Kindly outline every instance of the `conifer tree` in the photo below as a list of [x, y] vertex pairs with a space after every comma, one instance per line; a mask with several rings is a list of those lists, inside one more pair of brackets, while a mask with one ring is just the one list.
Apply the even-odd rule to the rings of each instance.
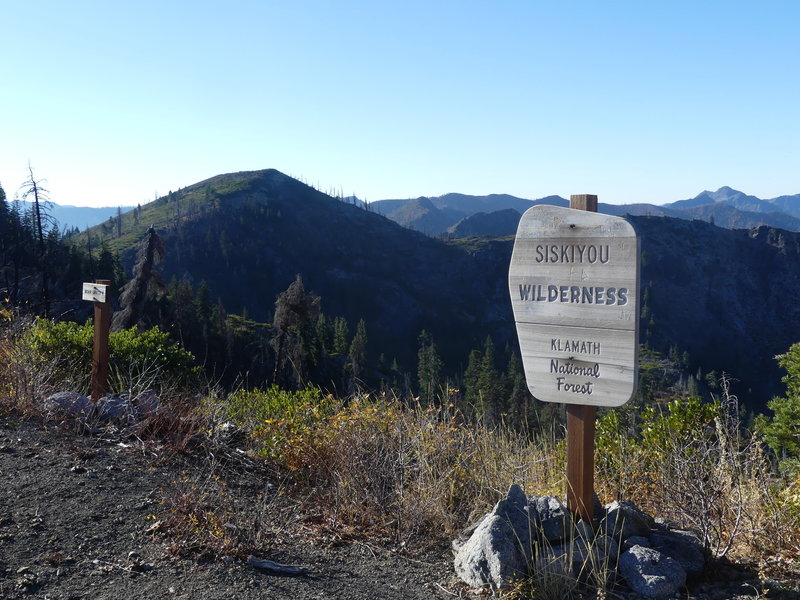
[[277, 383], [288, 383], [285, 379], [286, 364], [291, 363], [296, 385], [300, 385], [305, 377], [307, 368], [306, 361], [306, 352], [302, 342], [300, 328], [315, 322], [319, 314], [321, 299], [313, 293], [306, 293], [301, 276], [298, 274], [295, 279], [284, 292], [280, 293], [276, 299], [273, 323], [274, 332], [270, 343], [275, 353], [275, 365], [273, 373], [273, 381]]
[[509, 414], [513, 416], [516, 428], [520, 431], [529, 431], [531, 427], [539, 428], [540, 424], [536, 407], [528, 390], [524, 373], [519, 359], [516, 353], [510, 352], [506, 374], [507, 388], [506, 393]]
[[351, 361], [353, 378], [358, 378], [366, 360], [366, 352], [367, 342], [366, 325], [364, 319], [360, 319], [357, 325], [355, 333], [349, 349], [349, 356]]
[[333, 350], [333, 331], [324, 314], [320, 311], [315, 327], [321, 357], [330, 354]]
[[334, 334], [333, 344], [334, 346], [334, 352], [338, 354], [345, 354], [348, 348], [348, 344], [347, 342], [349, 333], [347, 320], [342, 317], [336, 317], [334, 321]]
[[469, 408], [474, 411], [477, 410], [480, 398], [479, 382], [479, 378], [481, 359], [481, 352], [477, 349], [472, 349], [469, 354], [466, 369], [464, 373], [464, 399]]
[[13, 250], [15, 240], [17, 236], [15, 230], [14, 215], [6, 199], [6, 194], [0, 184], [0, 284], [4, 289], [3, 294], [5, 298], [11, 298], [13, 294], [11, 287], [11, 281]]
[[440, 385], [441, 372], [443, 364], [439, 356], [434, 342], [431, 336], [427, 331], [423, 330], [418, 337], [418, 378], [420, 397], [424, 404], [431, 404], [434, 400], [436, 392]]
[[485, 424], [491, 424], [495, 422], [503, 410], [501, 395], [500, 375], [496, 367], [494, 343], [491, 336], [487, 336], [478, 374], [478, 387], [479, 391], [478, 408], [478, 415], [483, 419]]
[[197, 310], [198, 321], [201, 326], [201, 331], [204, 342], [208, 342], [211, 314], [212, 309], [209, 295], [208, 284], [204, 278], [199, 284], [196, 292], [195, 303]]

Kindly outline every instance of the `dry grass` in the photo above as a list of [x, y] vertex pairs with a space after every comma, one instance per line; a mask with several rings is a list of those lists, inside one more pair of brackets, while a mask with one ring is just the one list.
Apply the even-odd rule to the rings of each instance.
[[430, 408], [404, 406], [397, 398], [358, 396], [345, 401], [326, 397], [311, 398], [306, 395], [297, 399], [302, 405], [288, 418], [265, 414], [251, 422], [253, 437], [259, 451], [270, 458], [277, 469], [286, 474], [296, 489], [313, 490], [313, 496], [327, 512], [325, 520], [331, 528], [384, 535], [400, 545], [447, 536], [463, 527], [468, 520], [485, 513], [512, 482], [520, 482], [530, 490], [557, 491], [562, 485], [554, 447], [542, 442], [532, 442], [506, 428], [489, 431], [469, 423], [449, 403]]
[[[446, 396], [433, 408], [406, 403], [395, 397], [362, 395], [338, 399], [315, 390], [288, 392], [274, 389], [198, 399], [196, 391], [175, 387], [162, 400], [169, 409], [138, 424], [137, 435], [165, 440], [176, 449], [203, 448], [206, 456], [216, 457], [185, 481], [179, 481], [165, 501], [164, 527], [179, 542], [178, 549], [204, 548], [216, 553], [240, 554], [266, 547], [286, 529], [273, 524], [277, 498], [303, 515], [304, 526], [322, 535], [380, 538], [399, 548], [443, 541], [489, 510], [512, 482], [521, 484], [528, 493], [564, 495], [564, 445], [551, 434], [532, 439], [503, 424], [490, 429], [462, 415]], [[623, 426], [599, 433], [596, 487], [602, 500], [631, 499], [651, 514], [668, 518], [699, 533], [714, 554], [755, 559], [779, 556], [794, 558], [800, 551], [800, 481], [781, 481], [772, 468], [759, 439], [741, 434], [729, 397], [714, 418], [699, 425], [690, 418], [659, 425], [654, 416], [650, 434], [630, 435]], [[0, 336], [0, 405], [33, 416], [42, 397], [79, 381], [63, 380], [68, 367], [58, 356], [36, 357], [20, 334], [29, 324], [19, 320], [7, 322]], [[203, 442], [206, 433], [223, 421], [234, 421], [243, 431], [261, 469], [255, 476], [265, 487], [269, 480], [282, 482], [280, 494], [257, 492], [245, 503], [237, 502], [241, 490], [232, 488], [218, 451]], [[141, 392], [159, 377], [151, 364], [117, 374], [116, 386]]]
[[39, 359], [23, 335], [31, 326], [33, 320], [22, 318], [9, 318], [0, 329], [0, 391], [0, 402], [8, 409], [13, 409], [24, 414], [36, 414], [38, 401], [59, 390], [69, 389], [76, 381], [64, 380], [63, 374], [78, 372], [74, 365], [64, 364], [60, 357], [51, 357], [46, 360]]
[[172, 487], [165, 491], [158, 514], [153, 515], [152, 532], [164, 534], [170, 552], [176, 555], [210, 559], [222, 556], [245, 558], [250, 554], [267, 554], [287, 535], [298, 518], [299, 505], [284, 494], [282, 487], [269, 484], [261, 466], [240, 457], [232, 463], [209, 451], [198, 465], [184, 470], [181, 478], [173, 482]]
[[663, 411], [645, 412], [640, 435], [621, 434], [612, 414], [606, 417], [599, 437], [597, 490], [605, 499], [632, 499], [646, 512], [672, 521], [696, 533], [710, 552], [717, 557], [729, 556], [750, 560], [764, 556], [782, 554], [795, 556], [799, 553], [800, 511], [793, 508], [787, 492], [793, 487], [777, 475], [768, 457], [763, 443], [757, 435], [744, 432], [739, 423], [737, 399], [730, 394], [725, 382], [721, 399], [713, 406], [692, 400], [675, 400]]

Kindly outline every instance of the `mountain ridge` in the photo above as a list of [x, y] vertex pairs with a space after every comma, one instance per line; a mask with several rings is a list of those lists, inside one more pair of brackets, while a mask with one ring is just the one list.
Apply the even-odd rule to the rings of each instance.
[[[379, 200], [372, 204], [375, 210], [405, 227], [416, 229], [429, 235], [458, 238], [462, 235], [482, 235], [474, 232], [487, 231], [491, 235], [514, 235], [517, 226], [507, 217], [498, 216], [491, 213], [513, 209], [521, 215], [526, 209], [538, 204], [550, 204], [568, 207], [568, 201], [560, 196], [548, 196], [533, 200], [502, 194], [480, 196], [452, 193], [437, 197], [421, 197], [411, 200]], [[620, 216], [629, 215], [669, 216], [686, 219], [704, 219], [724, 228], [746, 228], [768, 225], [792, 231], [800, 231], [800, 194], [781, 196], [767, 201], [743, 193], [728, 186], [724, 186], [713, 192], [705, 190], [693, 198], [660, 205], [647, 203], [619, 204], [600, 203], [599, 212]], [[451, 209], [451, 222], [447, 224], [443, 208]], [[469, 226], [465, 228], [457, 225], [468, 217]], [[507, 225], [503, 231], [497, 229], [501, 221]], [[428, 208], [423, 211], [418, 208], [424, 201]], [[431, 216], [438, 209], [436, 219]]]
[[[218, 175], [170, 194], [122, 216], [120, 229], [97, 226], [87, 236], [106, 236], [105, 244], [120, 251], [124, 263], [130, 267], [135, 246], [151, 224], [158, 230], [168, 250], [162, 267], [165, 279], [189, 280], [194, 286], [206, 282], [211, 299], [218, 298], [230, 312], [246, 313], [255, 321], [270, 322], [276, 296], [300, 273], [307, 289], [321, 295], [324, 313], [346, 317], [352, 326], [362, 317], [379, 341], [372, 350], [397, 359], [407, 372], [413, 371], [420, 331], [429, 331], [450, 369], [464, 369], [467, 353], [491, 335], [498, 347], [517, 344], [506, 281], [513, 236], [445, 242], [406, 228], [375, 212], [338, 200], [274, 170]], [[647, 318], [642, 320], [642, 340], [665, 352], [675, 346], [690, 354], [692, 369], [724, 370], [742, 381], [742, 401], [758, 406], [780, 391], [780, 374], [772, 358], [800, 338], [800, 312], [784, 301], [800, 294], [800, 234], [766, 226], [745, 230], [723, 229], [708, 222], [647, 214], [628, 217], [642, 238], [642, 289], [647, 291]]]

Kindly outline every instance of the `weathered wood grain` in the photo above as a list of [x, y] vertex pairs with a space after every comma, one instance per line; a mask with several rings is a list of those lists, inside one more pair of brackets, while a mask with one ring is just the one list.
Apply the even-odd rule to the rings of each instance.
[[528, 386], [533, 396], [542, 401], [599, 406], [618, 406], [628, 401], [636, 389], [639, 297], [639, 243], [633, 227], [621, 217], [550, 206], [537, 206], [527, 210], [520, 221], [509, 271], [509, 287]]

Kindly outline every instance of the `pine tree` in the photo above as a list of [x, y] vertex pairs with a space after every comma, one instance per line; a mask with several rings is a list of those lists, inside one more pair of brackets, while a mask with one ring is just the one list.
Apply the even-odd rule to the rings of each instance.
[[467, 366], [464, 375], [464, 399], [467, 405], [471, 410], [476, 411], [480, 400], [479, 379], [481, 359], [481, 352], [477, 349], [472, 349], [468, 355]]
[[800, 343], [796, 343], [790, 347], [787, 352], [776, 357], [780, 366], [787, 372], [782, 381], [786, 387], [786, 392], [784, 396], [774, 398], [768, 402], [768, 406], [774, 415], [771, 419], [762, 414], [757, 417], [756, 426], [763, 435], [766, 442], [781, 461], [781, 468], [787, 471], [800, 472]]
[[508, 412], [513, 418], [513, 423], [518, 431], [530, 432], [532, 426], [538, 429], [540, 425], [538, 415], [527, 385], [520, 361], [515, 352], [511, 352], [506, 371], [507, 388], [506, 395], [508, 403]]
[[351, 361], [353, 378], [357, 380], [366, 361], [367, 336], [366, 331], [366, 325], [364, 319], [360, 319], [357, 325], [355, 334], [349, 348], [349, 357]]
[[275, 365], [273, 373], [273, 381], [277, 383], [285, 382], [285, 372], [290, 362], [296, 385], [301, 385], [307, 373], [306, 351], [303, 345], [300, 330], [305, 325], [315, 322], [319, 314], [321, 299], [313, 293], [306, 293], [301, 276], [297, 275], [295, 281], [291, 283], [285, 291], [279, 294], [276, 300], [273, 321], [273, 328], [274, 332], [270, 343], [275, 353]]
[[336, 317], [334, 321], [333, 332], [333, 342], [334, 352], [338, 354], [346, 354], [348, 347], [348, 343], [349, 329], [347, 320], [342, 317]]
[[316, 336], [318, 341], [320, 353], [320, 357], [326, 356], [333, 352], [333, 331], [324, 314], [320, 312], [315, 326], [316, 332]]
[[478, 386], [479, 392], [478, 413], [486, 425], [490, 425], [496, 422], [502, 411], [500, 376], [495, 363], [495, 350], [492, 338], [488, 336], [485, 343], [478, 376]]
[[418, 373], [419, 395], [422, 402], [427, 405], [432, 404], [435, 398], [436, 392], [440, 385], [441, 372], [443, 364], [439, 356], [433, 339], [427, 331], [423, 330], [418, 337]]
[[8, 253], [12, 236], [12, 229], [11, 210], [6, 200], [6, 194], [0, 184], [0, 273], [4, 273], [9, 260]]
[[2, 301], [6, 299], [12, 294], [10, 277], [14, 242], [16, 235], [12, 210], [8, 204], [6, 199], [6, 195], [1, 185], [0, 186], [0, 284], [4, 289]]
[[194, 302], [197, 309], [197, 320], [204, 343], [208, 346], [208, 340], [211, 329], [211, 300], [208, 294], [208, 284], [204, 278], [197, 287], [197, 291]]

